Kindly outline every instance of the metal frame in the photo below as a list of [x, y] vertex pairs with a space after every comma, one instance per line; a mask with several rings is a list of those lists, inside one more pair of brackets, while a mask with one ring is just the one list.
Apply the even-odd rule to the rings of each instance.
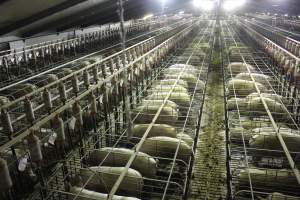
[[[108, 72], [115, 75], [112, 76], [117, 76], [120, 72], [118, 70], [116, 74], [113, 73], [120, 68], [119, 61], [120, 57], [124, 51], [120, 51], [94, 63], [78, 70], [66, 76], [43, 87], [38, 89], [33, 92], [1, 107], [3, 119], [10, 119], [2, 121], [5, 127], [10, 127], [12, 124], [12, 129], [6, 130], [6, 135], [7, 133], [11, 140], [17, 139], [18, 134], [28, 128], [33, 124], [46, 117], [51, 113], [55, 115], [61, 106], [65, 105], [81, 94], [88, 92], [93, 84], [96, 84], [103, 79], [104, 82]], [[126, 59], [135, 59], [152, 48], [162, 40], [174, 34], [179, 30], [185, 27], [192, 22], [188, 21], [176, 26], [169, 31], [155, 37], [150, 38], [134, 45], [129, 47], [125, 50], [126, 54], [134, 53], [132, 54], [136, 56]], [[42, 93], [50, 93], [51, 97], [52, 107], [49, 108], [49, 104], [46, 103]], [[21, 103], [29, 100], [32, 107], [28, 110], [25, 103]], [[7, 148], [10, 142], [8, 142], [0, 147], [0, 151]], [[28, 115], [30, 112], [35, 116], [33, 121], [29, 120]], [[11, 114], [18, 116], [12, 119]], [[64, 91], [61, 90], [62, 85], [64, 85]], [[17, 127], [18, 121], [21, 126]]]
[[[141, 63], [144, 66], [148, 65], [148, 58], [151, 56], [164, 57], [167, 48], [175, 48], [174, 44], [185, 36], [192, 30], [192, 26], [189, 26], [173, 36], [173, 34], [169, 34], [169, 36], [163, 36], [166, 38], [171, 37], [169, 39], [151, 50], [150, 45], [148, 41], [139, 48], [141, 53], [134, 60], [132, 56], [127, 57], [129, 62], [126, 67], [122, 68], [112, 73], [109, 77], [104, 70], [100, 73], [105, 78], [100, 80], [94, 85], [90, 85], [87, 91], [79, 94], [68, 102], [69, 105], [76, 104], [81, 104], [85, 112], [87, 108], [87, 103], [91, 102], [88, 100], [91, 94], [97, 95], [97, 102], [101, 104], [104, 112], [95, 119], [98, 124], [107, 127], [109, 131], [106, 137], [110, 138], [115, 136], [110, 133], [120, 131], [121, 124], [117, 121], [122, 121], [122, 106], [117, 105], [122, 102], [122, 95], [119, 101], [114, 103], [108, 102], [108, 99], [102, 97], [107, 93], [110, 99], [114, 99], [109, 90], [103, 90], [105, 85], [108, 86], [121, 74], [123, 70], [129, 70], [132, 72], [136, 69], [143, 73], [141, 68], [136, 68], [137, 64]], [[50, 126], [54, 117], [59, 113], [66, 123], [66, 127], [70, 123], [71, 117], [68, 113], [69, 106], [65, 104], [60, 107], [51, 114], [34, 124], [31, 129], [20, 134], [8, 143], [1, 147], [3, 152], [8, 151], [12, 147], [17, 147], [21, 145], [23, 140], [32, 132], [31, 130], [35, 129], [42, 130]], [[87, 133], [83, 126], [77, 133], [68, 133], [68, 137], [76, 140], [70, 144], [72, 149], [79, 144], [79, 151], [81, 156], [83, 156], [83, 147], [86, 145], [85, 138], [92, 138]], [[41, 175], [40, 178], [41, 186], [45, 186], [46, 182], [47, 172], [43, 170], [43, 165], [48, 162], [51, 162], [51, 156], [45, 154], [46, 158], [42, 165], [38, 164], [37, 168]], [[56, 146], [53, 148], [63, 152], [52, 152], [59, 157], [55, 158], [61, 158], [65, 160], [68, 154], [64, 155], [65, 147], [61, 148]], [[49, 138], [49, 133], [40, 134], [38, 136], [42, 141], [47, 143]], [[104, 114], [105, 120], [100, 123], [99, 119], [101, 115]], [[80, 113], [73, 113], [73, 116], [80, 118]], [[145, 88], [145, 83], [142, 83], [138, 88]], [[95, 133], [98, 131], [96, 126], [92, 129]], [[116, 86], [119, 87], [120, 81], [119, 79]], [[157, 42], [159, 45], [159, 40], [163, 40], [160, 38]], [[131, 90], [131, 95], [135, 91]], [[147, 82], [147, 79], [142, 82]], [[116, 114], [110, 113], [112, 111]], [[57, 130], [50, 128], [54, 131]], [[93, 66], [89, 66], [90, 69]], [[132, 85], [129, 87], [132, 89]]]
[[[0, 69], [3, 74], [7, 74], [8, 78], [6, 81], [1, 81], [1, 86], [5, 86], [22, 78], [29, 77], [38, 72], [41, 72], [53, 68], [55, 69], [56, 65], [74, 58], [83, 57], [79, 59], [87, 57], [82, 55], [89, 53], [89, 56], [95, 55], [100, 52], [96, 50], [116, 42], [119, 37], [119, 27], [112, 25], [105, 25], [100, 27], [99, 31], [77, 35], [76, 35], [74, 39], [64, 39], [44, 42], [39, 44], [28, 46], [22, 49], [12, 49], [14, 50], [0, 52]], [[158, 19], [157, 21], [148, 21], [142, 22], [126, 23], [126, 30], [128, 35], [138, 34], [149, 31], [150, 27], [155, 29], [163, 26], [165, 24], [161, 24]], [[30, 73], [26, 74], [25, 73], [17, 74], [12, 72], [13, 69], [19, 73], [21, 69], [26, 70], [30, 70]], [[116, 48], [120, 44], [115, 44]], [[63, 65], [65, 66], [71, 62], [69, 62]], [[13, 78], [9, 78], [12, 74]], [[154, 30], [149, 32], [155, 32]]]
[[[240, 106], [237, 101], [238, 94], [241, 92], [233, 88], [233, 96], [235, 99], [236, 108], [228, 112], [229, 135], [232, 131], [234, 119], [232, 118], [234, 113], [237, 115], [237, 126], [242, 127], [243, 118], [240, 116], [249, 116], [257, 120], [260, 118], [265, 120], [269, 120], [269, 125], [271, 125], [273, 131], [277, 136], [283, 148], [284, 149], [279, 151], [282, 152], [280, 157], [287, 157], [288, 162], [283, 159], [282, 163], [286, 162], [289, 163], [295, 174], [295, 179], [299, 178], [298, 169], [295, 167], [293, 159], [296, 157], [291, 158], [291, 153], [287, 148], [285, 142], [282, 138], [280, 130], [278, 127], [278, 116], [280, 113], [272, 111], [273, 109], [268, 106], [264, 98], [262, 98], [262, 93], [258, 87], [258, 85], [253, 76], [253, 72], [249, 71], [251, 70], [247, 65], [247, 70], [250, 75], [251, 79], [255, 84], [255, 89], [262, 104], [265, 111], [261, 113], [241, 107]], [[233, 176], [232, 182], [234, 187], [234, 194], [237, 194], [240, 178], [238, 177], [239, 171], [243, 166], [247, 169], [252, 168], [258, 168], [257, 163], [253, 162], [252, 157], [273, 157], [269, 156], [273, 151], [266, 149], [257, 149], [249, 147], [246, 141], [246, 132], [242, 129], [240, 132], [240, 142], [231, 139], [230, 149], [231, 155], [230, 165]], [[272, 77], [273, 80], [267, 82], [269, 88], [268, 92], [275, 94], [281, 91], [279, 88], [282, 84], [276, 76], [271, 67], [269, 66], [267, 61], [264, 61], [265, 57], [260, 54], [252, 52], [251, 48], [237, 48], [235, 55], [231, 55], [225, 60], [224, 64], [236, 61], [251, 64], [258, 71], [257, 73], [265, 74]], [[232, 45], [238, 47], [237, 42], [242, 42], [236, 32], [229, 28], [227, 22], [224, 22], [223, 27], [224, 41], [225, 49], [229, 50], [228, 46]], [[267, 185], [258, 185], [257, 180], [253, 183], [252, 179], [257, 177], [252, 177], [248, 170], [248, 182], [245, 186], [249, 192], [248, 198], [255, 199], [258, 191], [264, 190], [267, 191]], [[280, 102], [284, 111], [281, 115], [281, 117], [288, 117], [288, 122], [298, 127], [286, 106], [281, 102]], [[289, 192], [293, 191], [293, 187], [295, 187], [294, 192], [297, 191], [297, 185], [293, 185], [288, 187], [281, 186], [281, 191]], [[228, 74], [230, 79], [236, 75], [229, 70]], [[270, 163], [264, 163], [266, 167], [271, 165], [271, 160]], [[229, 99], [231, 96], [226, 97]], [[228, 106], [228, 100], [227, 101], [227, 108]], [[294, 131], [297, 132], [298, 128]], [[263, 118], [260, 116], [266, 116]], [[287, 113], [288, 116], [284, 115]]]

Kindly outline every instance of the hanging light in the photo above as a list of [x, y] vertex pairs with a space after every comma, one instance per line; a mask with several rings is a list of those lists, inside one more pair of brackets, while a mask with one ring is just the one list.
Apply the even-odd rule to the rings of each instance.
[[199, 8], [206, 11], [210, 11], [213, 10], [214, 6], [214, 2], [209, 0], [193, 0], [193, 5], [197, 8]]
[[243, 6], [246, 2], [246, 0], [237, 0], [239, 1], [233, 0], [226, 0], [223, 4], [223, 9], [226, 11], [232, 11], [238, 8]]
[[151, 14], [148, 14], [144, 16], [143, 19], [144, 20], [146, 20], [153, 17], [155, 15]]
[[240, 1], [236, 1], [237, 7], [241, 7], [245, 5], [246, 1], [247, 0], [238, 0]]
[[161, 1], [161, 5], [162, 13], [164, 13], [166, 4], [166, 0], [159, 0]]

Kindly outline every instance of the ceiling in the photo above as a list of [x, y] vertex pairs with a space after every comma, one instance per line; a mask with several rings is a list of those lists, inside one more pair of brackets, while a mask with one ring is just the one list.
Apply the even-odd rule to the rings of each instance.
[[[73, 28], [81, 28], [94, 25], [118, 21], [117, 4], [117, 0], [4, 0], [0, 1], [0, 35], [12, 36], [27, 37], [43, 32], [53, 32], [62, 31]], [[158, 0], [126, 0], [125, 5], [125, 18], [127, 19], [140, 17], [141, 16], [148, 12], [155, 12], [158, 7], [152, 4], [155, 1], [160, 1]]]
[[[43, 32], [53, 32], [62, 31], [73, 28], [81, 28], [94, 25], [118, 21], [117, 6], [117, 0], [0, 0], [0, 35], [26, 37], [34, 35]], [[247, 11], [267, 11], [269, 10], [275, 12], [291, 12], [297, 15], [300, 14], [300, 4], [299, 0], [248, 0]], [[140, 17], [150, 12], [155, 13], [159, 13], [161, 10], [161, 0], [125, 0], [125, 18], [128, 19]], [[192, 10], [192, 0], [165, 0], [166, 4], [166, 12], [176, 12], [182, 9], [188, 10]]]
[[51, 7], [54, 7], [67, 1], [68, 0], [50, 0], [46, 1], [36, 0], [32, 0], [30, 1], [30, 5], [29, 7], [28, 1], [20, 0], [8, 0], [0, 2], [0, 27], [14, 23], [29, 16], [35, 15], [36, 14]]

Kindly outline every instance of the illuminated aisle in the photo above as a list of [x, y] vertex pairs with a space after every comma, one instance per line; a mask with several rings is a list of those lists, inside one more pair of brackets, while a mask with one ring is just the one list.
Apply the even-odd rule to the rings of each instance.
[[221, 67], [217, 59], [213, 58], [213, 64], [210, 66], [212, 70], [209, 74], [204, 105], [204, 116], [201, 123], [203, 125], [200, 131], [199, 140], [197, 146], [195, 157], [195, 162], [193, 170], [193, 177], [191, 187], [190, 200], [208, 199], [217, 200], [226, 198], [226, 163], [224, 123], [224, 106], [223, 87], [223, 83], [221, 71]]

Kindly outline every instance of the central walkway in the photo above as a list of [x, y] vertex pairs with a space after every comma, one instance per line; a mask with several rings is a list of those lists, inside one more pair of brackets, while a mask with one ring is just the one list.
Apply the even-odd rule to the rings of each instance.
[[225, 142], [224, 109], [223, 83], [221, 69], [219, 63], [218, 66], [211, 66], [211, 70], [209, 74], [207, 85], [206, 95], [204, 104], [202, 122], [201, 121], [202, 126], [200, 133], [196, 151], [195, 154], [195, 161], [193, 169], [193, 176], [191, 185], [192, 186], [189, 200], [200, 200], [205, 199], [213, 200], [226, 199], [226, 165]]

